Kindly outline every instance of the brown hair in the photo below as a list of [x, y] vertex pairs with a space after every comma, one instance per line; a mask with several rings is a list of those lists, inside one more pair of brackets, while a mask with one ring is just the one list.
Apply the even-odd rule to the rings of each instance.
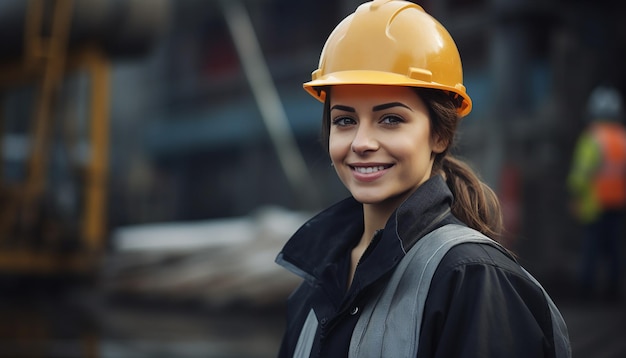
[[[503, 222], [501, 209], [499, 201], [492, 189], [481, 180], [468, 164], [454, 157], [450, 152], [455, 142], [455, 135], [460, 119], [457, 112], [457, 100], [445, 91], [422, 88], [415, 88], [416, 93], [425, 103], [429, 111], [431, 130], [431, 135], [446, 142], [446, 150], [435, 155], [432, 174], [441, 174], [444, 178], [454, 197], [451, 209], [453, 214], [468, 226], [495, 240], [500, 240], [503, 229]], [[323, 113], [322, 140], [328, 150], [330, 128], [330, 88], [324, 88], [326, 95]]]

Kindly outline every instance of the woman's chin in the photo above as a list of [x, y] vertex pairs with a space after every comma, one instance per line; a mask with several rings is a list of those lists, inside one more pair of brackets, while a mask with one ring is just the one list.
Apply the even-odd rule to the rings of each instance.
[[379, 191], [377, 192], [352, 192], [351, 194], [355, 200], [365, 205], [398, 205], [406, 199], [413, 191], [413, 190], [405, 192], [399, 193], [394, 195], [390, 194], [384, 194]]
[[354, 199], [362, 204], [367, 205], [374, 205], [387, 204], [391, 201], [395, 201], [398, 196], [392, 196], [377, 194], [376, 193], [372, 194], [366, 193], [368, 194], [360, 193], [353, 193], [352, 195]]

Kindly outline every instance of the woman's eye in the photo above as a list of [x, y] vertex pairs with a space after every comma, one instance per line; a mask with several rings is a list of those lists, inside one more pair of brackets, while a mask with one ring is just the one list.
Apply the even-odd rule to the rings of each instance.
[[333, 119], [332, 123], [334, 124], [332, 125], [342, 126], [346, 126], [351, 125], [356, 123], [355, 120], [349, 117], [339, 117], [334, 119]]
[[392, 115], [386, 115], [388, 116], [384, 116], [381, 120], [380, 123], [385, 124], [398, 124], [404, 122], [402, 118], [398, 116]]

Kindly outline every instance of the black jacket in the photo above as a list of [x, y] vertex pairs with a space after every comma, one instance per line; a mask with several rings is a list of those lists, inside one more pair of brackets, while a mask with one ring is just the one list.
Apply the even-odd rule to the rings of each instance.
[[[363, 228], [362, 205], [350, 197], [325, 210], [303, 225], [287, 243], [277, 258], [277, 262], [303, 277], [304, 281], [288, 299], [287, 325], [279, 357], [292, 357], [303, 323], [312, 307], [319, 322], [311, 357], [347, 357], [351, 334], [357, 321], [360, 307], [379, 292], [408, 248], [427, 233], [447, 223], [460, 223], [450, 212], [452, 195], [441, 176], [435, 176], [423, 184], [394, 213], [383, 230], [378, 232], [359, 263], [350, 289], [346, 291], [351, 250], [360, 238]], [[502, 250], [489, 245], [475, 244], [461, 244], [451, 249], [441, 262], [434, 276], [425, 305], [419, 344], [418, 357], [554, 357], [554, 344], [550, 312], [543, 291], [529, 280], [518, 263]]]

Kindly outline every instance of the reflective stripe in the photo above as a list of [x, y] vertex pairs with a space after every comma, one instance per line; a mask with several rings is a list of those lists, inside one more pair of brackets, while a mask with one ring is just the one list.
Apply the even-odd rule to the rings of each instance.
[[[434, 273], [444, 255], [454, 246], [466, 242], [482, 243], [496, 246], [500, 245], [475, 230], [459, 225], [446, 225], [428, 234], [416, 243], [398, 265], [389, 282], [378, 297], [364, 307], [355, 327], [350, 344], [349, 358], [412, 357], [417, 356], [421, 325], [425, 302]], [[571, 358], [571, 353], [567, 329], [560, 314], [550, 299], [542, 288], [548, 302], [552, 317], [556, 354], [558, 358]], [[531, 279], [540, 287], [538, 281]]]
[[314, 340], [318, 325], [317, 318], [312, 308], [308, 314], [307, 318], [302, 328], [294, 353], [293, 358], [309, 358], [310, 356]]

